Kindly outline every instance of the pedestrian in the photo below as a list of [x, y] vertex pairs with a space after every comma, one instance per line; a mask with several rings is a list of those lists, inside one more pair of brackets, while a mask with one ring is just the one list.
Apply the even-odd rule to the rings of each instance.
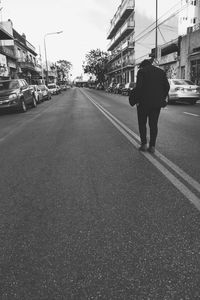
[[[140, 135], [141, 142], [141, 146], [139, 148], [140, 151], [148, 151], [151, 153], [155, 153], [155, 147], [158, 130], [158, 121], [160, 113], [161, 107], [166, 107], [166, 99], [170, 88], [168, 80], [164, 71], [157, 67], [152, 65], [152, 60], [145, 59], [140, 63], [139, 70], [137, 74], [136, 88], [137, 110], [139, 131]], [[149, 146], [147, 149], [147, 127], [146, 129], [147, 119], [149, 125], [150, 133], [150, 137]]]

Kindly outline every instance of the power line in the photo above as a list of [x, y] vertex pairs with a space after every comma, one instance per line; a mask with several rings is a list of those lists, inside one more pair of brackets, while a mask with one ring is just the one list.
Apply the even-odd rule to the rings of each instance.
[[162, 38], [164, 42], [165, 44], [166, 42], [166, 41], [159, 27], [158, 28], [158, 29]]
[[[146, 37], [150, 33], [154, 30], [155, 30], [156, 27], [154, 27], [147, 32], [145, 33], [140, 37], [139, 36], [144, 32], [154, 25], [155, 25], [156, 22], [154, 22], [151, 24], [144, 30], [136, 36], [134, 37], [136, 38], [135, 41], [136, 42]], [[165, 19], [158, 24], [158, 26], [162, 25], [163, 24], [178, 14], [187, 7], [189, 6], [189, 3], [187, 3], [187, 4], [177, 10]], [[163, 16], [158, 19], [159, 21]], [[137, 38], [138, 36], [138, 40]]]
[[[173, 6], [165, 13], [157, 20], [159, 21], [161, 19], [173, 9], [179, 4], [180, 4], [180, 1], [178, 2]], [[155, 21], [151, 24], [137, 35], [136, 35], [135, 39], [136, 38], [139, 36], [148, 29], [156, 23]]]

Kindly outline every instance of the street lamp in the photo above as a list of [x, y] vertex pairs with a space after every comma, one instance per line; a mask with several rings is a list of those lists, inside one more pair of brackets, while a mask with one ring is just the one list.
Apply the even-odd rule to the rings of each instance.
[[45, 54], [46, 68], [46, 84], [48, 84], [48, 68], [47, 57], [46, 42], [45, 40], [46, 36], [55, 34], [59, 34], [63, 32], [64, 31], [57, 31], [59, 32], [54, 32], [46, 33], [44, 36], [44, 46]]

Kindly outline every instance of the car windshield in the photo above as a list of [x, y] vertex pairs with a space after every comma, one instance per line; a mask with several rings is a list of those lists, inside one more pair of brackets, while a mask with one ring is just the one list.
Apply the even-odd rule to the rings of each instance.
[[178, 79], [180, 80], [172, 80], [173, 84], [178, 85], [194, 85], [194, 83], [188, 80], [180, 79], [182, 80]]
[[56, 85], [52, 84], [53, 85], [48, 85], [48, 88], [52, 89], [50, 88], [56, 88]]
[[1, 80], [0, 85], [0, 90], [4, 90], [15, 89], [19, 88], [19, 86], [18, 81], [6, 81], [2, 82]]

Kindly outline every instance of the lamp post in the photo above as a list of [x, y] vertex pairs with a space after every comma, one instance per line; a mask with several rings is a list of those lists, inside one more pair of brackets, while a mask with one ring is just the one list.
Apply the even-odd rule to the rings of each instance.
[[64, 31], [57, 31], [59, 32], [54, 32], [46, 33], [44, 36], [44, 46], [45, 54], [46, 68], [46, 84], [48, 84], [48, 68], [47, 57], [46, 42], [45, 40], [46, 36], [50, 35], [59, 34], [63, 32]]

